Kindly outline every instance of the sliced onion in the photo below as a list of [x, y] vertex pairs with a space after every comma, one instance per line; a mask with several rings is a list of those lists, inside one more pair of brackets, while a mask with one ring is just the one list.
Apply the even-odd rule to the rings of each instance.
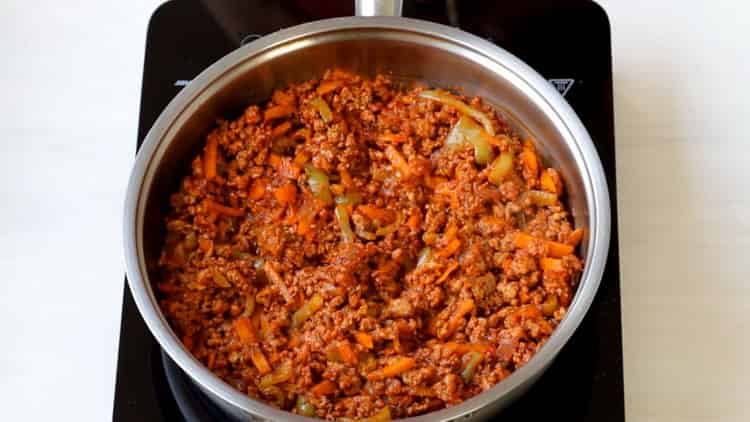
[[310, 100], [310, 104], [318, 111], [321, 117], [325, 122], [329, 122], [333, 119], [333, 115], [331, 110], [327, 103], [320, 97], [317, 97]]
[[375, 234], [378, 236], [386, 236], [396, 231], [402, 225], [404, 221], [404, 217], [401, 212], [397, 212], [396, 221], [391, 224], [377, 229]]
[[506, 176], [513, 170], [514, 160], [512, 153], [508, 152], [503, 152], [491, 165], [488, 180], [496, 185], [500, 185]]
[[358, 192], [354, 191], [350, 191], [341, 196], [337, 196], [335, 199], [336, 204], [343, 205], [355, 205], [360, 203], [362, 198]]
[[293, 374], [291, 361], [285, 360], [273, 372], [262, 377], [258, 385], [259, 388], [262, 389], [267, 388], [273, 385], [279, 384], [290, 380]]
[[436, 101], [453, 107], [463, 114], [470, 116], [479, 122], [480, 122], [484, 129], [489, 135], [494, 136], [495, 132], [490, 118], [484, 113], [467, 105], [446, 92], [438, 90], [428, 90], [420, 93], [420, 97]]
[[476, 371], [477, 366], [481, 361], [483, 357], [482, 353], [476, 352], [470, 352], [468, 356], [468, 361], [464, 369], [461, 374], [461, 377], [464, 381], [466, 383], [470, 382], [474, 375]]
[[323, 298], [320, 294], [315, 294], [306, 302], [293, 314], [292, 319], [292, 328], [298, 328], [318, 310], [323, 306]]
[[301, 395], [299, 395], [296, 402], [296, 407], [298, 414], [308, 417], [312, 417], [316, 415], [316, 411], [315, 407], [311, 404]]
[[536, 190], [531, 190], [525, 193], [525, 195], [530, 201], [532, 203], [538, 206], [550, 206], [556, 204], [557, 200], [557, 196], [549, 192], [542, 191]]
[[335, 207], [335, 216], [341, 230], [343, 239], [348, 242], [354, 241], [354, 234], [352, 230], [349, 218], [349, 214], [345, 207], [341, 205]]
[[417, 264], [417, 268], [418, 268], [430, 261], [432, 258], [432, 249], [429, 247], [425, 247], [419, 252]]
[[368, 240], [374, 240], [376, 239], [376, 235], [360, 227], [355, 224], [355, 231], [357, 236], [363, 239]]
[[323, 201], [324, 203], [329, 204], [333, 202], [332, 196], [330, 190], [330, 184], [328, 175], [324, 172], [311, 165], [306, 165], [305, 170], [308, 177], [308, 184], [315, 197]]
[[450, 150], [454, 150], [459, 146], [467, 142], [473, 145], [475, 154], [475, 161], [479, 164], [487, 164], [493, 159], [492, 147], [487, 138], [486, 134], [479, 125], [466, 116], [462, 116], [453, 128], [446, 138], [445, 143]]

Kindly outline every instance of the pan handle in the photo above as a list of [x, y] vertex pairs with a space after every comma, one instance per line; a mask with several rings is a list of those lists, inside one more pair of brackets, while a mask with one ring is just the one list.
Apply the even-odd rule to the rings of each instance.
[[355, 0], [355, 16], [401, 16], [402, 12], [403, 0]]

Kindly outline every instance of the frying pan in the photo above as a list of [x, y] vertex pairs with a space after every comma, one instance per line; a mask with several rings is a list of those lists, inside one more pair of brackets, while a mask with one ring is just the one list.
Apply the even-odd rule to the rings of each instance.
[[168, 199], [191, 160], [200, 149], [204, 136], [213, 126], [217, 117], [235, 114], [249, 104], [266, 100], [274, 89], [320, 76], [328, 68], [340, 68], [368, 76], [384, 73], [403, 83], [418, 81], [434, 86], [460, 87], [465, 94], [480, 96], [493, 105], [522, 133], [534, 138], [544, 161], [559, 169], [566, 183], [567, 203], [577, 227], [585, 227], [586, 235], [581, 245], [584, 267], [576, 294], [565, 317], [548, 340], [529, 362], [492, 388], [457, 405], [406, 420], [426, 421], [480, 420], [497, 413], [525, 391], [539, 378], [580, 324], [597, 291], [605, 265], [610, 236], [610, 205], [607, 185], [600, 160], [588, 133], [572, 109], [550, 84], [526, 64], [498, 46], [453, 27], [401, 17], [401, 0], [356, 0], [355, 7], [357, 16], [322, 20], [287, 28], [249, 43], [220, 59], [200, 74], [172, 100], [149, 131], [133, 165], [126, 196], [124, 215], [124, 248], [128, 281], [135, 301], [147, 325], [163, 349], [204, 393], [219, 407], [239, 420], [301, 421], [309, 419], [280, 410], [239, 392], [213, 374], [185, 349], [160, 310], [152, 285], [158, 276], [156, 265], [164, 236], [163, 221], [169, 208]]

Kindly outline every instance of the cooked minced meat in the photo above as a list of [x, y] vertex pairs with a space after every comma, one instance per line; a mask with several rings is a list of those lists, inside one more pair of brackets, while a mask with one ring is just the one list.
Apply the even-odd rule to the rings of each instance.
[[250, 105], [237, 120], [218, 122], [171, 201], [172, 210], [166, 222], [167, 234], [160, 261], [161, 277], [157, 285], [161, 307], [188, 350], [217, 375], [243, 393], [295, 413], [332, 420], [342, 418], [382, 420], [417, 415], [459, 403], [500, 382], [534, 355], [559, 323], [571, 301], [582, 262], [573, 252], [584, 231], [574, 228], [561, 199], [564, 189], [558, 171], [544, 167], [531, 140], [521, 138], [481, 99], [420, 87], [406, 89], [381, 75], [372, 80], [333, 69], [323, 77], [276, 91], [266, 105]]

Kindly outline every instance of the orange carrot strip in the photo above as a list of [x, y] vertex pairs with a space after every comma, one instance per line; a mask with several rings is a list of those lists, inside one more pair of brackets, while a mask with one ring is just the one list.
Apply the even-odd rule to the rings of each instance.
[[[546, 246], [548, 255], [557, 258], [572, 254], [574, 251], [574, 247], [568, 244], [547, 240], [543, 240]], [[515, 235], [514, 242], [517, 248], [527, 248], [536, 238], [528, 234], [520, 232]]]
[[250, 354], [251, 359], [253, 363], [256, 367], [261, 375], [269, 374], [272, 370], [269, 364], [261, 350], [257, 347], [253, 347]]
[[359, 344], [368, 349], [372, 349], [374, 346], [373, 338], [370, 334], [363, 332], [355, 332], [354, 335], [355, 338]]
[[271, 134], [272, 138], [276, 138], [285, 134], [291, 129], [292, 125], [292, 123], [288, 121], [285, 122], [280, 124], [272, 129]]
[[346, 188], [352, 187], [353, 183], [352, 178], [350, 174], [346, 169], [342, 169], [339, 173], [341, 178], [341, 183], [344, 187], [348, 187]]
[[400, 152], [395, 148], [391, 145], [388, 145], [385, 151], [387, 158], [390, 160], [393, 167], [400, 172], [403, 178], [409, 178], [411, 174], [411, 170], [406, 160]]
[[331, 394], [336, 391], [338, 385], [329, 380], [324, 380], [311, 388], [310, 391], [313, 395], [322, 396]]
[[261, 199], [264, 195], [266, 190], [267, 182], [265, 179], [260, 178], [254, 180], [251, 186], [249, 193], [249, 198], [252, 200], [257, 200]]
[[524, 168], [528, 174], [528, 177], [532, 179], [536, 179], [539, 171], [539, 165], [536, 153], [533, 148], [529, 148], [525, 146], [521, 153], [520, 152], [519, 157]]
[[309, 153], [306, 152], [302, 150], [300, 150], [296, 155], [294, 158], [293, 163], [298, 166], [301, 167], [305, 165], [309, 160], [311, 158], [309, 154]]
[[344, 82], [337, 80], [333, 81], [327, 81], [323, 82], [317, 87], [316, 91], [318, 95], [323, 95], [335, 90], [344, 84], [342, 83]]
[[243, 343], [248, 343], [256, 341], [257, 339], [254, 328], [252, 325], [251, 320], [247, 317], [238, 317], [233, 323], [234, 328], [238, 335], [238, 336]]
[[385, 142], [396, 143], [402, 143], [406, 141], [407, 139], [406, 135], [402, 134], [394, 134], [389, 133], [385, 134], [378, 135], [378, 139]]
[[472, 352], [484, 353], [490, 350], [490, 347], [486, 345], [477, 343], [466, 343], [448, 342], [443, 345], [444, 348], [452, 353], [456, 353], [463, 354], [467, 353]]
[[354, 351], [351, 346], [348, 342], [341, 342], [338, 347], [338, 351], [343, 361], [351, 365], [356, 365], [359, 360], [357, 355]]
[[418, 212], [413, 212], [407, 221], [407, 226], [416, 232], [419, 228], [420, 222], [420, 216]]
[[548, 168], [541, 173], [540, 180], [540, 184], [543, 190], [547, 191], [556, 195], [561, 195], [563, 190], [562, 182], [560, 177], [557, 171], [552, 168]]
[[365, 204], [357, 207], [357, 210], [372, 220], [378, 220], [382, 222], [389, 221], [393, 218], [393, 214], [388, 210], [377, 207], [373, 205]]
[[416, 364], [415, 359], [410, 357], [399, 357], [392, 361], [384, 367], [367, 374], [367, 378], [374, 381], [396, 376], [413, 368]]
[[267, 161], [269, 165], [278, 170], [278, 169], [281, 165], [282, 161], [282, 157], [276, 154], [273, 154], [273, 153], [268, 155]]
[[200, 238], [198, 241], [198, 245], [200, 250], [204, 252], [208, 252], [213, 246], [213, 241], [210, 239], [204, 238]]
[[457, 238], [454, 238], [442, 249], [436, 252], [436, 255], [446, 258], [452, 256], [455, 252], [459, 250], [461, 245], [461, 240]]
[[446, 280], [447, 280], [451, 273], [456, 270], [459, 266], [458, 262], [454, 261], [448, 265], [448, 267], [444, 273], [436, 280], [435, 284], [440, 284]]
[[226, 206], [215, 202], [213, 200], [207, 199], [206, 204], [207, 209], [215, 212], [221, 214], [234, 217], [240, 217], [245, 215], [244, 209]]
[[273, 93], [271, 98], [274, 103], [281, 105], [293, 105], [295, 101], [295, 97], [292, 95], [279, 90], [278, 90]]
[[189, 335], [185, 335], [182, 339], [182, 342], [185, 347], [189, 350], [192, 350], [194, 346], [194, 344], [193, 337]]
[[273, 106], [266, 109], [264, 113], [264, 121], [267, 121], [284, 117], [291, 115], [295, 112], [295, 107], [291, 105], [279, 105], [277, 106]]
[[315, 211], [312, 205], [308, 201], [301, 206], [301, 207], [298, 213], [298, 219], [297, 234], [302, 236], [310, 232], [311, 227], [315, 217]]
[[581, 241], [583, 237], [584, 233], [584, 232], [583, 228], [579, 228], [574, 230], [574, 231], [570, 233], [567, 239], [567, 243], [574, 247], [576, 247]]
[[521, 248], [527, 248], [536, 238], [526, 233], [520, 232], [519, 231], [514, 238], [514, 243], [516, 247]]
[[278, 202], [284, 205], [290, 204], [295, 202], [297, 192], [296, 187], [293, 183], [288, 183], [278, 188], [274, 191], [274, 195]]
[[549, 258], [540, 258], [540, 266], [544, 272], [563, 272], [564, 270], [561, 259]]
[[216, 177], [217, 171], [218, 145], [218, 140], [217, 136], [209, 135], [207, 141], [204, 153], [204, 176], [207, 180], [211, 180]]
[[550, 256], [559, 258], [564, 256], [571, 255], [574, 251], [574, 246], [568, 244], [552, 241], [545, 241], [546, 244], [549, 257]]

